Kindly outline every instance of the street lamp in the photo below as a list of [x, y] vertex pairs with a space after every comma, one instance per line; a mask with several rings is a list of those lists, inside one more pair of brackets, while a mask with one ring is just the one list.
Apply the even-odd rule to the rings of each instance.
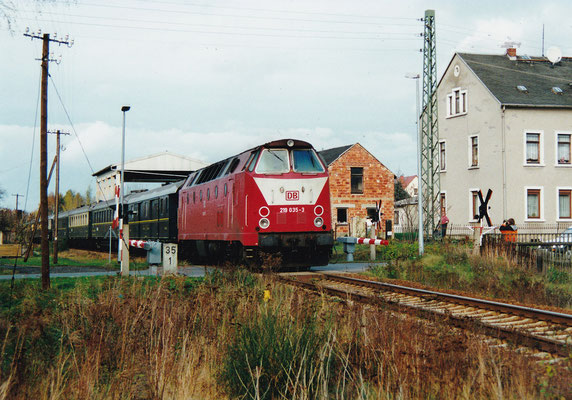
[[419, 86], [420, 76], [419, 74], [406, 74], [405, 78], [416, 80], [416, 117], [417, 139], [417, 162], [418, 184], [418, 228], [419, 256], [423, 255], [424, 251], [423, 222], [423, 192], [421, 172], [421, 164], [422, 142], [421, 131], [419, 123], [420, 115], [420, 106], [419, 102], [420, 92]]
[[125, 155], [125, 130], [126, 112], [130, 110], [130, 106], [122, 106], [121, 110], [123, 113], [122, 145], [121, 170], [120, 200], [119, 211], [119, 243], [118, 250], [120, 253], [121, 269], [122, 273], [128, 273], [128, 264], [126, 258], [123, 253], [123, 249], [125, 245], [123, 242], [123, 220], [125, 212], [124, 211], [124, 163]]

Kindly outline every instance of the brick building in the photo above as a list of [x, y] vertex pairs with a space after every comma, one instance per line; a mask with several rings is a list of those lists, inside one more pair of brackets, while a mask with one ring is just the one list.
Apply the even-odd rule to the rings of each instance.
[[[381, 210], [383, 214], [382, 231], [385, 232], [385, 220], [392, 220], [394, 212], [394, 174], [361, 145], [357, 143], [355, 144], [324, 150], [319, 153], [327, 164], [330, 177], [330, 191], [332, 210], [332, 222], [336, 229], [336, 235], [344, 235], [349, 233], [352, 220], [365, 221], [366, 216], [375, 214], [376, 205], [381, 199]], [[357, 233], [352, 231], [352, 235]]]

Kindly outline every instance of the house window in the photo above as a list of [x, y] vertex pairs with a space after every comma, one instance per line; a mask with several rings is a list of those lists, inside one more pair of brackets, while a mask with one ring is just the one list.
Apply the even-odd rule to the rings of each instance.
[[571, 165], [571, 134], [557, 134], [557, 165]]
[[471, 212], [470, 219], [471, 221], [475, 221], [478, 219], [480, 202], [478, 197], [479, 189], [471, 189], [470, 212]]
[[467, 112], [467, 90], [462, 90], [459, 88], [454, 88], [451, 93], [447, 95], [447, 117], [453, 117], [461, 115], [465, 115]]
[[560, 189], [558, 192], [558, 219], [572, 219], [572, 189]]
[[541, 217], [541, 189], [527, 189], [527, 208], [526, 206], [527, 214], [527, 219], [535, 219], [539, 220]]
[[394, 225], [399, 225], [399, 211], [394, 211]]
[[476, 167], [479, 165], [479, 161], [478, 140], [478, 136], [471, 136], [470, 139], [470, 145], [471, 163], [471, 167]]
[[525, 136], [526, 140], [525, 147], [525, 158], [526, 164], [531, 165], [541, 165], [541, 133], [526, 133]]
[[363, 167], [352, 167], [351, 170], [351, 193], [354, 194], [363, 194]]
[[445, 141], [440, 141], [439, 145], [440, 147], [440, 167], [441, 171], [445, 171], [446, 169], [446, 145]]
[[337, 222], [340, 223], [346, 223], [348, 222], [347, 213], [347, 208], [337, 208]]
[[440, 209], [445, 211], [446, 213], [446, 194], [445, 192], [441, 192], [440, 195]]

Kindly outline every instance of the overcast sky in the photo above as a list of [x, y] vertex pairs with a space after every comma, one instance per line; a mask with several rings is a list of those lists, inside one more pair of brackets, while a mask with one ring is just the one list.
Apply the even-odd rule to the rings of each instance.
[[[568, 1], [407, 1], [397, 5], [395, 1], [287, 0], [262, 1], [190, 0], [74, 0], [64, 1], [0, 0], [13, 21], [0, 20], [0, 83], [0, 186], [6, 193], [0, 207], [15, 208], [15, 193], [28, 196], [19, 199], [19, 208], [37, 209], [39, 198], [39, 94], [41, 42], [24, 37], [25, 28], [75, 40], [72, 48], [51, 44], [51, 53], [61, 63], [50, 62], [49, 103], [49, 129], [71, 132], [63, 141], [60, 191], [72, 190], [84, 193], [89, 185], [95, 192], [94, 172], [121, 159], [121, 105], [128, 105], [126, 160], [167, 150], [211, 163], [266, 141], [289, 137], [307, 140], [319, 150], [359, 142], [395, 173], [416, 174], [415, 82], [404, 75], [422, 72], [422, 18], [426, 9], [436, 9], [438, 69], [439, 77], [456, 51], [502, 54], [505, 42], [517, 42], [519, 54], [541, 55], [542, 28], [545, 24], [545, 47], [558, 46], [565, 56], [572, 56], [572, 3]], [[49, 159], [54, 158], [55, 136], [49, 135]]]

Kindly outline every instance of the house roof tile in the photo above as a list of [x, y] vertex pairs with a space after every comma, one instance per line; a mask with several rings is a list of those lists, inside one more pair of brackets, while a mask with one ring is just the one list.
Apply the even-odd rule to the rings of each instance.
[[321, 156], [328, 166], [330, 165], [336, 160], [344, 153], [354, 145], [345, 145], [347, 146], [343, 146], [330, 149], [323, 150], [319, 152], [320, 157]]
[[[572, 108], [572, 58], [566, 57], [554, 65], [544, 57], [531, 57], [521, 56], [514, 60], [509, 59], [506, 55], [493, 55], [458, 53], [458, 55], [478, 77], [502, 105], [517, 107], [557, 107]], [[563, 92], [558, 94], [553, 91], [553, 87], [559, 87]], [[526, 91], [517, 90], [519, 85], [525, 86]]]

